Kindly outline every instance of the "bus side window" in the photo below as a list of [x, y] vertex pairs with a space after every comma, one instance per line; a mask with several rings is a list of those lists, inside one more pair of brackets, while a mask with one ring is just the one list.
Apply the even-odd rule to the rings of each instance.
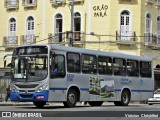
[[85, 73], [89, 73], [94, 74], [92, 73], [97, 73], [97, 60], [96, 56], [83, 54], [81, 58], [82, 58], [81, 62], [82, 60], [82, 72]]
[[138, 61], [132, 60], [127, 60], [127, 74], [128, 76], [137, 77], [139, 76], [139, 66]]
[[51, 69], [50, 67], [50, 77], [53, 78], [64, 78], [66, 73], [65, 70], [65, 59], [63, 55], [56, 55], [54, 59], [50, 59], [53, 60], [54, 65], [52, 67], [50, 64]]
[[151, 69], [151, 62], [149, 62], [141, 61], [140, 64], [140, 71], [141, 77], [147, 77], [148, 78], [152, 77], [152, 76], [151, 72], [152, 74]]
[[99, 74], [106, 74], [111, 75], [112, 73], [112, 58], [108, 57], [100, 56], [98, 58], [98, 70]]
[[76, 53], [67, 53], [67, 70], [68, 72], [79, 73], [80, 71], [80, 55]]
[[126, 63], [125, 59], [118, 58], [114, 58], [113, 61], [113, 65], [114, 75], [118, 75], [125, 76], [126, 74]]

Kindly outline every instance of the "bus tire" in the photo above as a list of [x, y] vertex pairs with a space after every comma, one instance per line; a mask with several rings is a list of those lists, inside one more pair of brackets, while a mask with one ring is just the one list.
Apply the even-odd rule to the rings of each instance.
[[130, 101], [130, 94], [128, 90], [123, 90], [122, 94], [121, 95], [121, 99], [120, 104], [123, 106], [128, 106], [128, 105]]
[[38, 108], [43, 108], [46, 103], [45, 101], [34, 101], [33, 104]]
[[87, 103], [91, 106], [101, 106], [103, 103], [103, 101], [91, 101]]
[[75, 90], [71, 89], [68, 91], [67, 97], [67, 101], [62, 103], [65, 105], [63, 106], [70, 108], [75, 106], [77, 102], [77, 97], [78, 99], [77, 92]]

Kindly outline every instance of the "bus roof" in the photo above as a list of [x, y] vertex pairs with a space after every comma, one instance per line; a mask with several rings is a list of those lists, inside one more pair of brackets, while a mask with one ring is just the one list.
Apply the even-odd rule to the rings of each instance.
[[63, 51], [72, 52], [80, 53], [89, 54], [95, 55], [108, 56], [118, 58], [130, 59], [139, 60], [148, 61], [152, 61], [152, 58], [140, 56], [128, 55], [129, 54], [118, 53], [103, 51], [97, 50], [93, 50], [81, 48], [73, 47], [63, 46], [52, 44], [33, 44], [31, 45], [26, 45], [20, 46], [18, 47], [33, 46], [46, 46], [51, 49], [59, 50]]

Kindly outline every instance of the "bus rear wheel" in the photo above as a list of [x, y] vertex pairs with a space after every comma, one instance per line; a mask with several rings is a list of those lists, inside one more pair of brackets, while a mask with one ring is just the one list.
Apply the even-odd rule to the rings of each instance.
[[38, 108], [43, 108], [46, 103], [45, 101], [34, 101], [33, 104]]
[[103, 103], [103, 101], [92, 101], [87, 103], [91, 106], [101, 106]]
[[70, 107], [74, 107], [76, 105], [78, 96], [77, 97], [77, 92], [75, 90], [71, 89], [68, 91], [67, 97], [67, 101], [62, 103], [65, 105], [63, 106], [70, 108]]
[[128, 106], [128, 105], [130, 101], [130, 94], [128, 90], [123, 90], [122, 94], [121, 95], [121, 99], [120, 104], [123, 106]]

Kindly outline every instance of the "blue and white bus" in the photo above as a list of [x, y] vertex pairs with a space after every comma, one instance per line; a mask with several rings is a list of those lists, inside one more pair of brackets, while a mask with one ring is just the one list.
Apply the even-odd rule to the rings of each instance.
[[154, 87], [153, 70], [152, 63], [152, 59], [144, 57], [115, 53], [92, 50], [87, 49], [70, 47], [60, 46], [52, 44], [41, 45], [36, 44], [32, 45], [20, 46], [15, 48], [12, 56], [11, 69], [11, 100], [14, 101], [29, 102], [33, 102], [36, 107], [43, 107], [48, 102], [63, 102], [65, 107], [74, 107], [77, 102], [86, 101], [92, 106], [101, 106], [104, 101], [114, 102], [115, 105], [127, 106], [130, 101], [144, 101], [153, 95]]

